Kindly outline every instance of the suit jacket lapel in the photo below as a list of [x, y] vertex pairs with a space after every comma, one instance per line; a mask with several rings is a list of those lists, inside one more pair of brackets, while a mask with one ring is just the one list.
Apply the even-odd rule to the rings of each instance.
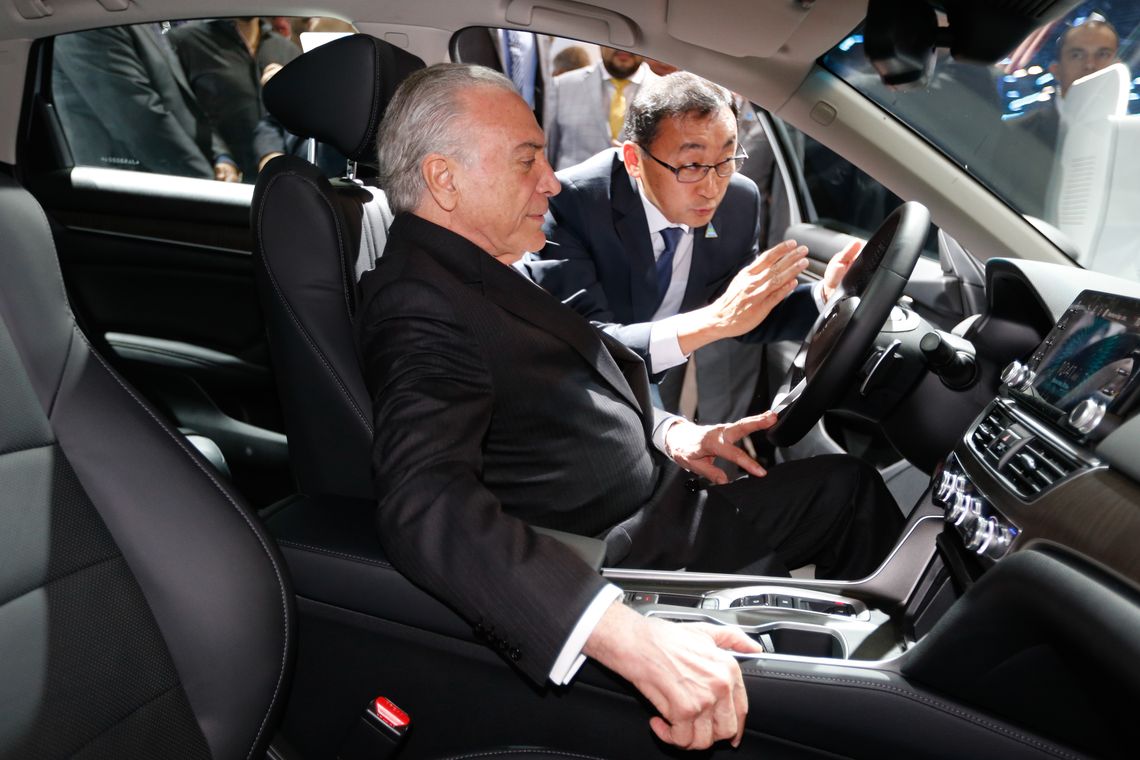
[[485, 296], [516, 316], [540, 327], [570, 345], [625, 399], [639, 411], [643, 411], [643, 407], [611, 352], [599, 337], [598, 331], [578, 315], [511, 267], [500, 264], [484, 253], [480, 265]]
[[622, 249], [629, 260], [630, 276], [630, 298], [635, 318], [639, 321], [651, 321], [657, 306], [656, 266], [645, 213], [635, 182], [627, 173], [619, 156], [615, 156], [611, 180], [611, 203], [615, 228]]
[[[649, 406], [642, 404], [614, 358], [599, 337], [599, 333], [585, 320], [513, 268], [500, 263], [466, 239], [437, 225], [410, 214], [401, 214], [395, 220], [389, 232], [389, 241], [407, 238], [439, 262], [444, 268], [461, 281], [482, 290], [483, 295], [504, 309], [566, 342], [590, 364], [612, 388], [643, 415]], [[643, 368], [631, 376], [645, 375]]]

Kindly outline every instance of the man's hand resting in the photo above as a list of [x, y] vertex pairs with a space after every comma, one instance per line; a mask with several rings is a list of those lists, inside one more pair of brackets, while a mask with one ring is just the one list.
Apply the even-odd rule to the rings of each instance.
[[740, 336], [756, 328], [780, 302], [796, 288], [798, 275], [807, 268], [807, 248], [789, 240], [775, 246], [757, 257], [755, 261], [736, 274], [723, 294], [709, 305], [687, 313], [677, 332], [680, 349], [687, 355], [701, 347], [717, 340]]
[[625, 678], [655, 706], [662, 716], [650, 719], [650, 727], [662, 741], [687, 749], [704, 749], [721, 739], [729, 739], [737, 747], [743, 735], [747, 710], [747, 697], [739, 665], [725, 649], [748, 653], [764, 651], [761, 646], [734, 627], [699, 623], [679, 624], [642, 616], [618, 602], [608, 608], [584, 646], [583, 653]]
[[766, 470], [736, 444], [751, 433], [771, 427], [776, 422], [777, 414], [771, 411], [758, 415], [744, 418], [734, 423], [703, 426], [684, 420], [673, 423], [664, 434], [665, 453], [684, 469], [695, 473], [718, 485], [729, 482], [726, 474], [713, 463], [717, 457], [734, 463], [753, 476], [761, 477], [766, 474]]

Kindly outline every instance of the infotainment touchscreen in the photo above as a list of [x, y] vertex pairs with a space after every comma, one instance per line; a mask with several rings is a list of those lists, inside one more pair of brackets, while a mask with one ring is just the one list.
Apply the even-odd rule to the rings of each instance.
[[1106, 412], [1120, 414], [1133, 395], [1140, 375], [1140, 300], [1093, 291], [1084, 291], [1074, 301], [1030, 359], [1029, 367], [1035, 375], [1026, 395], [1037, 402], [1062, 413], [1067, 413], [1081, 401], [1089, 398], [1105, 405]]

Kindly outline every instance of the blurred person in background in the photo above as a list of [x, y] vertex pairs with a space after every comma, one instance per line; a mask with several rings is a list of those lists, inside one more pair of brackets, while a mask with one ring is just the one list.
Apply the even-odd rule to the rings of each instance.
[[573, 70], [554, 79], [549, 112], [545, 123], [548, 159], [557, 171], [575, 165], [608, 148], [618, 145], [625, 140], [624, 124], [626, 111], [643, 83], [654, 77], [643, 57], [609, 47], [601, 47], [601, 61], [586, 68]]
[[111, 27], [59, 36], [54, 43], [53, 72], [53, 93], [60, 119], [76, 164], [236, 182], [240, 178], [238, 166], [226, 144], [211, 126], [211, 121], [197, 99], [168, 40], [169, 25], [145, 24], [133, 26]]
[[290, 39], [280, 36], [258, 17], [190, 22], [171, 30], [170, 37], [195, 94], [217, 131], [229, 147], [245, 180], [253, 183], [258, 171], [259, 158], [271, 152], [284, 152], [284, 142], [274, 139], [272, 143], [257, 144], [268, 137], [254, 130], [266, 114], [261, 95], [262, 83], [277, 70], [299, 56], [301, 52]]

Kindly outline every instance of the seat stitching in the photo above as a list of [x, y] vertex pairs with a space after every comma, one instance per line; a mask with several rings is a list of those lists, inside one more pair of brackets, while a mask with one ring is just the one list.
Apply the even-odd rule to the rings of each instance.
[[29, 594], [41, 589], [45, 589], [74, 575], [118, 559], [122, 558], [121, 552], [114, 555], [95, 560], [89, 563], [58, 576], [47, 580], [43, 579], [36, 585], [19, 592], [0, 602], [0, 608], [5, 606]]
[[378, 560], [310, 545], [290, 540], [278, 540], [279, 546], [301, 549], [323, 554], [340, 557], [390, 569], [395, 569], [388, 561]]
[[50, 416], [54, 410], [55, 403], [62, 387], [63, 379], [70, 362], [70, 357], [74, 343], [74, 332], [78, 325], [72, 312], [63, 279], [62, 268], [58, 255], [58, 249], [50, 222], [42, 205], [24, 188], [15, 182], [15, 187], [27, 193], [39, 215], [40, 219], [47, 231], [52, 244], [52, 251], [53, 255], [49, 256], [55, 266], [59, 291], [66, 316], [73, 328], [72, 333], [69, 338], [64, 361], [59, 373], [47, 414]]
[[[337, 388], [365, 427], [369, 435], [374, 434], [372, 424], [348, 392], [341, 379], [299, 320], [281, 290], [265, 255], [259, 234], [257, 240], [257, 248], [266, 273], [275, 293], [298, 331], [323, 365], [336, 384]], [[264, 203], [258, 208], [258, 221], [257, 225], [259, 232], [263, 225]], [[266, 185], [265, 194], [267, 194], [274, 183], [286, 174], [276, 174]], [[316, 185], [307, 178], [294, 173], [288, 175], [308, 183], [316, 189]], [[318, 190], [317, 193], [336, 217], [327, 198]], [[342, 247], [339, 225], [335, 225], [338, 238], [338, 247]]]
[[129, 720], [141, 710], [156, 702], [182, 686], [180, 680], [168, 688], [158, 693], [137, 706], [132, 710], [120, 719], [89, 739], [69, 754], [76, 755], [114, 729]]
[[82, 331], [78, 331], [80, 337], [87, 345], [91, 353], [110, 376], [158, 425], [159, 429], [166, 433], [187, 456], [194, 465], [202, 472], [245, 522], [265, 553], [276, 576], [281, 597], [284, 627], [284, 643], [279, 670], [279, 674], [273, 695], [246, 758], [251, 757], [254, 749], [263, 734], [273, 706], [276, 702], [284, 679], [287, 654], [289, 647], [289, 627], [288, 604], [283, 578], [269, 548], [252, 523], [249, 517], [237, 504], [208, 468], [191, 453], [184, 438], [171, 432], [167, 427], [135, 393], [132, 389], [123, 382], [102, 357], [91, 345]]
[[980, 726], [1059, 756], [1079, 760], [1079, 756], [1068, 752], [1054, 745], [1046, 743], [993, 722], [979, 716], [906, 688], [864, 680], [790, 673], [772, 673], [755, 667], [744, 667], [744, 673], [770, 678], [814, 681], [887, 691], [955, 715]]
[[42, 444], [37, 444], [29, 446], [0, 451], [0, 457], [46, 448], [56, 447], [57, 441], [53, 440]]

